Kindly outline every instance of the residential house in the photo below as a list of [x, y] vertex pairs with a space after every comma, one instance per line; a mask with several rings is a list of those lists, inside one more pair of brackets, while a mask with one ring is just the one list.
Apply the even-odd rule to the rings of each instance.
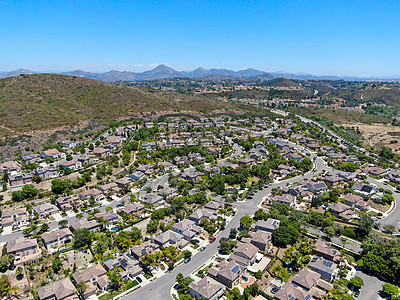
[[321, 274], [322, 277], [330, 282], [334, 280], [337, 277], [339, 270], [337, 267], [337, 264], [331, 261], [321, 257], [315, 256], [314, 256], [309, 263], [308, 267], [312, 270], [320, 274]]
[[202, 176], [204, 176], [204, 173], [197, 171], [189, 171], [191, 172], [184, 173], [182, 176], [183, 179], [186, 180], [191, 180], [189, 181], [197, 182], [201, 180]]
[[67, 277], [65, 278], [47, 285], [37, 289], [37, 295], [40, 300], [79, 300], [76, 289], [70, 279]]
[[382, 168], [377, 166], [371, 166], [367, 168], [363, 171], [366, 173], [374, 176], [381, 177], [385, 176], [388, 172], [388, 170]]
[[43, 179], [54, 178], [55, 178], [59, 176], [59, 173], [56, 167], [54, 166], [47, 166], [45, 167], [41, 167], [36, 169], [31, 173], [34, 175], [39, 177]]
[[100, 189], [93, 188], [93, 189], [86, 190], [79, 193], [79, 197], [82, 199], [88, 199], [92, 197], [93, 197], [95, 202], [98, 202], [105, 199], [105, 196], [102, 191], [98, 190]]
[[77, 145], [78, 144], [74, 141], [66, 140], [64, 140], [60, 142], [59, 143], [63, 150], [67, 150], [75, 148]]
[[167, 248], [171, 246], [173, 246], [181, 248], [185, 247], [188, 243], [188, 242], [184, 237], [184, 236], [178, 233], [171, 230], [169, 230], [154, 238], [154, 242], [160, 246], [161, 247]]
[[118, 214], [122, 216], [125, 214], [129, 214], [134, 216], [138, 216], [142, 214], [144, 210], [144, 205], [143, 205], [139, 203], [130, 203], [125, 206], [118, 209], [117, 212]]
[[208, 275], [219, 282], [223, 284], [230, 289], [234, 287], [239, 284], [241, 276], [246, 269], [242, 266], [238, 264], [233, 261], [227, 262], [229, 261], [224, 260], [216, 266], [212, 267], [208, 270]]
[[72, 242], [73, 236], [71, 231], [67, 228], [61, 228], [63, 229], [53, 230], [55, 231], [46, 232], [41, 235], [41, 238], [45, 246], [48, 251], [57, 250], [61, 248], [67, 244]]
[[63, 210], [76, 210], [82, 206], [83, 205], [81, 200], [80, 199], [77, 195], [70, 195], [70, 196], [58, 198], [56, 201], [56, 206]]
[[230, 254], [229, 259], [230, 260], [235, 262], [245, 267], [249, 266], [250, 265], [254, 262], [256, 258], [256, 254], [258, 253], [258, 248], [252, 244], [250, 243], [239, 243], [232, 253]]
[[90, 232], [95, 232], [100, 230], [101, 226], [100, 224], [99, 224], [95, 221], [94, 220], [90, 221], [77, 219], [71, 222], [69, 227], [71, 230], [73, 232], [77, 230], [85, 228], [89, 229]]
[[296, 198], [297, 197], [290, 194], [285, 194], [281, 195], [277, 195], [273, 196], [268, 200], [272, 203], [276, 203], [274, 202], [285, 204], [289, 206], [289, 207], [293, 207], [295, 204]]
[[272, 232], [277, 229], [280, 225], [280, 220], [277, 220], [272, 218], [268, 218], [265, 222], [264, 220], [259, 220], [255, 223], [254, 228], [255, 231], [259, 231], [259, 230], [268, 232]]
[[378, 191], [378, 189], [370, 185], [362, 183], [356, 182], [352, 187], [352, 189], [356, 192], [361, 194], [365, 196], [370, 196]]
[[82, 162], [77, 159], [74, 159], [70, 161], [65, 161], [59, 164], [59, 166], [63, 169], [67, 169], [67, 168], [71, 170], [78, 170], [82, 168]]
[[19, 164], [15, 161], [7, 161], [5, 162], [0, 164], [0, 173], [2, 173], [6, 172], [10, 174], [10, 173], [17, 172], [21, 169], [20, 168]]
[[76, 271], [72, 276], [72, 280], [76, 286], [80, 282], [86, 283], [86, 290], [84, 291], [82, 296], [85, 298], [95, 294], [97, 290], [104, 290], [109, 284], [109, 280], [107, 276], [107, 272], [106, 271], [101, 264], [97, 264], [90, 267], [80, 270]]
[[320, 182], [309, 182], [306, 186], [309, 190], [315, 193], [319, 193], [324, 192], [328, 190], [328, 186], [322, 181], [318, 181]]
[[43, 152], [40, 153], [40, 156], [44, 158], [47, 157], [55, 159], [66, 159], [66, 154], [54, 148], [43, 151]]
[[259, 250], [264, 252], [271, 248], [272, 244], [272, 233], [261, 230], [259, 230], [254, 233], [252, 233], [251, 240], [251, 244], [255, 245]]
[[153, 241], [147, 241], [143, 243], [142, 244], [133, 246], [131, 249], [131, 254], [134, 258], [139, 260], [143, 255], [148, 254], [152, 254], [159, 250], [159, 245], [157, 244]]
[[152, 194], [147, 194], [143, 196], [144, 197], [140, 200], [144, 205], [151, 206], [160, 206], [163, 202], [163, 197], [155, 193], [150, 193]]
[[28, 239], [21, 236], [8, 241], [6, 250], [8, 255], [13, 254], [15, 257], [14, 264], [18, 265], [19, 264], [30, 261], [40, 258], [40, 251], [38, 247], [37, 240], [35, 239]]
[[111, 211], [109, 212], [105, 211], [107, 212], [99, 213], [95, 214], [94, 216], [97, 221], [101, 223], [102, 219], [103, 220], [105, 221], [102, 226], [105, 229], [113, 231], [117, 229], [118, 229], [119, 223], [121, 222], [122, 218], [117, 214]]
[[23, 185], [28, 184], [32, 184], [33, 175], [29, 173], [19, 173], [17, 174], [12, 174], [11, 176], [10, 174], [8, 179], [10, 187], [22, 186]]
[[120, 268], [124, 271], [120, 272], [119, 272], [122, 278], [126, 279], [129, 278], [134, 278], [142, 273], [143, 269], [139, 266], [139, 261], [133, 258], [130, 254], [122, 253], [116, 257], [105, 261], [104, 264], [104, 268], [108, 271], [112, 270], [114, 268]]
[[111, 151], [111, 150], [107, 148], [101, 148], [103, 147], [99, 148], [98, 148], [93, 151], [93, 153], [95, 156], [103, 158], [109, 155], [110, 155]]
[[189, 285], [189, 289], [190, 289], [189, 293], [193, 298], [197, 299], [216, 300], [223, 296], [223, 295], [225, 291], [225, 286], [213, 279], [207, 276], [203, 278], [196, 282], [191, 282]]
[[193, 225], [195, 225], [195, 222], [187, 219], [183, 219], [183, 220], [173, 225], [172, 229], [173, 231], [183, 235], [186, 233], [184, 232], [190, 231]]
[[27, 225], [28, 223], [28, 215], [27, 211], [25, 207], [21, 207], [23, 208], [16, 208], [2, 211], [1, 220], [1, 225], [4, 227], [11, 226], [15, 226], [22, 227]]
[[338, 217], [340, 217], [344, 219], [350, 220], [356, 217], [357, 215], [355, 211], [349, 206], [346, 204], [339, 202], [331, 204], [328, 208], [329, 212]]
[[115, 182], [110, 182], [112, 183], [109, 183], [99, 186], [98, 189], [99, 190], [106, 196], [110, 196], [114, 194], [119, 192], [121, 190]]
[[96, 158], [94, 155], [84, 155], [86, 154], [82, 155], [78, 157], [78, 162], [79, 160], [82, 164], [83, 165], [89, 165], [95, 162]]
[[328, 260], [337, 262], [341, 260], [341, 256], [340, 258], [341, 253], [340, 251], [332, 248], [332, 244], [328, 242], [318, 239], [315, 244], [315, 248], [313, 250], [313, 254], [315, 254]]
[[224, 203], [219, 202], [215, 201], [210, 201], [205, 204], [204, 208], [215, 212], [216, 213], [218, 213], [219, 210], [223, 208], [224, 208]]
[[201, 223], [202, 220], [207, 219], [215, 219], [218, 217], [213, 213], [215, 212], [206, 209], [200, 208], [196, 210], [189, 216], [189, 219], [197, 223], [197, 224]]
[[42, 218], [45, 217], [51, 216], [55, 214], [59, 213], [59, 209], [53, 204], [49, 203], [42, 203], [44, 204], [37, 205], [32, 208], [33, 212]]
[[355, 207], [359, 209], [364, 211], [368, 209], [369, 207], [369, 206], [368, 202], [364, 201], [363, 197], [362, 197], [358, 195], [351, 194], [347, 194], [341, 197], [341, 198], [345, 200], [346, 204], [353, 208]]

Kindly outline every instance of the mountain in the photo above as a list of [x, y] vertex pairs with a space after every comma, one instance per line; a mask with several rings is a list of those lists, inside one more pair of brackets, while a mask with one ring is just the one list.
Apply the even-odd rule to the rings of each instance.
[[[59, 73], [65, 75], [88, 78], [107, 82], [124, 81], [142, 81], [181, 78], [186, 78], [212, 80], [239, 79], [264, 80], [268, 80], [276, 78], [281, 78], [303, 80], [341, 80], [364, 81], [382, 80], [383, 81], [399, 81], [400, 76], [372, 77], [333, 76], [327, 75], [316, 75], [305, 73], [295, 73], [295, 74], [284, 72], [267, 72], [250, 68], [243, 70], [235, 71], [227, 69], [217, 69], [213, 68], [208, 70], [200, 67], [192, 71], [178, 71], [162, 64], [153, 69], [145, 72], [139, 73], [127, 71], [120, 71], [114, 70], [103, 73], [88, 72], [83, 70], [77, 70]], [[19, 69], [11, 72], [0, 72], [0, 78], [16, 76], [23, 74], [34, 74], [39, 72], [23, 69]], [[49, 72], [54, 74], [55, 72]]]
[[[172, 112], [201, 113], [228, 112], [237, 113], [255, 111], [254, 107], [233, 104], [198, 96], [192, 96], [140, 87], [126, 87], [82, 77], [53, 74], [34, 74], [30, 75], [18, 76], [0, 79], [0, 136], [26, 132], [36, 130], [53, 129], [65, 126], [79, 125], [87, 121], [106, 123], [117, 120], [132, 117], [140, 113], [147, 112], [158, 113], [167, 111]], [[73, 74], [90, 75], [83, 72], [77, 71]], [[166, 71], [162, 67], [159, 71]]]
[[17, 76], [24, 74], [32, 74], [37, 73], [33, 71], [28, 69], [21, 69], [23, 68], [8, 72], [4, 72], [0, 73], [0, 78], [3, 78]]

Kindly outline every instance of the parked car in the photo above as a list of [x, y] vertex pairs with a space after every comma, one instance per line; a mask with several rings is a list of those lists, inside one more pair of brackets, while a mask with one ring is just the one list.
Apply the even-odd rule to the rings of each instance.
[[138, 276], [137, 275], [136, 280], [140, 283], [142, 283], [142, 279]]
[[203, 251], [207, 248], [203, 246], [203, 247], [200, 248], [200, 251]]
[[191, 257], [189, 257], [185, 259], [184, 262], [184, 263], [188, 263], [191, 259]]
[[210, 243], [213, 243], [216, 239], [216, 237], [212, 237], [210, 240]]

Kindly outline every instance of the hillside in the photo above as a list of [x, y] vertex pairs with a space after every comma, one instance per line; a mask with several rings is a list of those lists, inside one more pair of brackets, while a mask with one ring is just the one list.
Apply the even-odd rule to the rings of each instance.
[[70, 76], [50, 74], [34, 74], [0, 79], [0, 131], [0, 135], [4, 135], [42, 129], [51, 129], [62, 126], [76, 125], [83, 121], [93, 120], [99, 122], [108, 122], [143, 112], [178, 111], [187, 111], [207, 113], [225, 110], [240, 112], [244, 112], [248, 109], [254, 110], [254, 108], [235, 105], [203, 97], [193, 97], [185, 95], [139, 87], [124, 87], [90, 79]]

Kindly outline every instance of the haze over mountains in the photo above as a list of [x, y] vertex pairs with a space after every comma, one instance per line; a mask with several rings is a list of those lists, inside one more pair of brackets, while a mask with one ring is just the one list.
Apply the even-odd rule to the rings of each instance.
[[[122, 81], [141, 81], [167, 79], [178, 78], [209, 79], [242, 79], [269, 80], [277, 78], [281, 78], [305, 80], [321, 80], [325, 79], [332, 80], [353, 80], [364, 81], [375, 80], [400, 81], [400, 76], [365, 77], [341, 76], [335, 76], [315, 75], [304, 73], [267, 72], [251, 68], [243, 70], [237, 71], [226, 69], [205, 69], [200, 67], [192, 71], [178, 71], [162, 64], [153, 69], [139, 73], [128, 71], [121, 71], [113, 70], [102, 73], [97, 73], [80, 70], [56, 73], [60, 74], [88, 78], [107, 82]], [[32, 70], [24, 69], [20, 69], [9, 72], [0, 72], [0, 78], [4, 78], [25, 74], [46, 73], [44, 72], [36, 72]], [[48, 73], [54, 73], [56, 72], [45, 72]]]

